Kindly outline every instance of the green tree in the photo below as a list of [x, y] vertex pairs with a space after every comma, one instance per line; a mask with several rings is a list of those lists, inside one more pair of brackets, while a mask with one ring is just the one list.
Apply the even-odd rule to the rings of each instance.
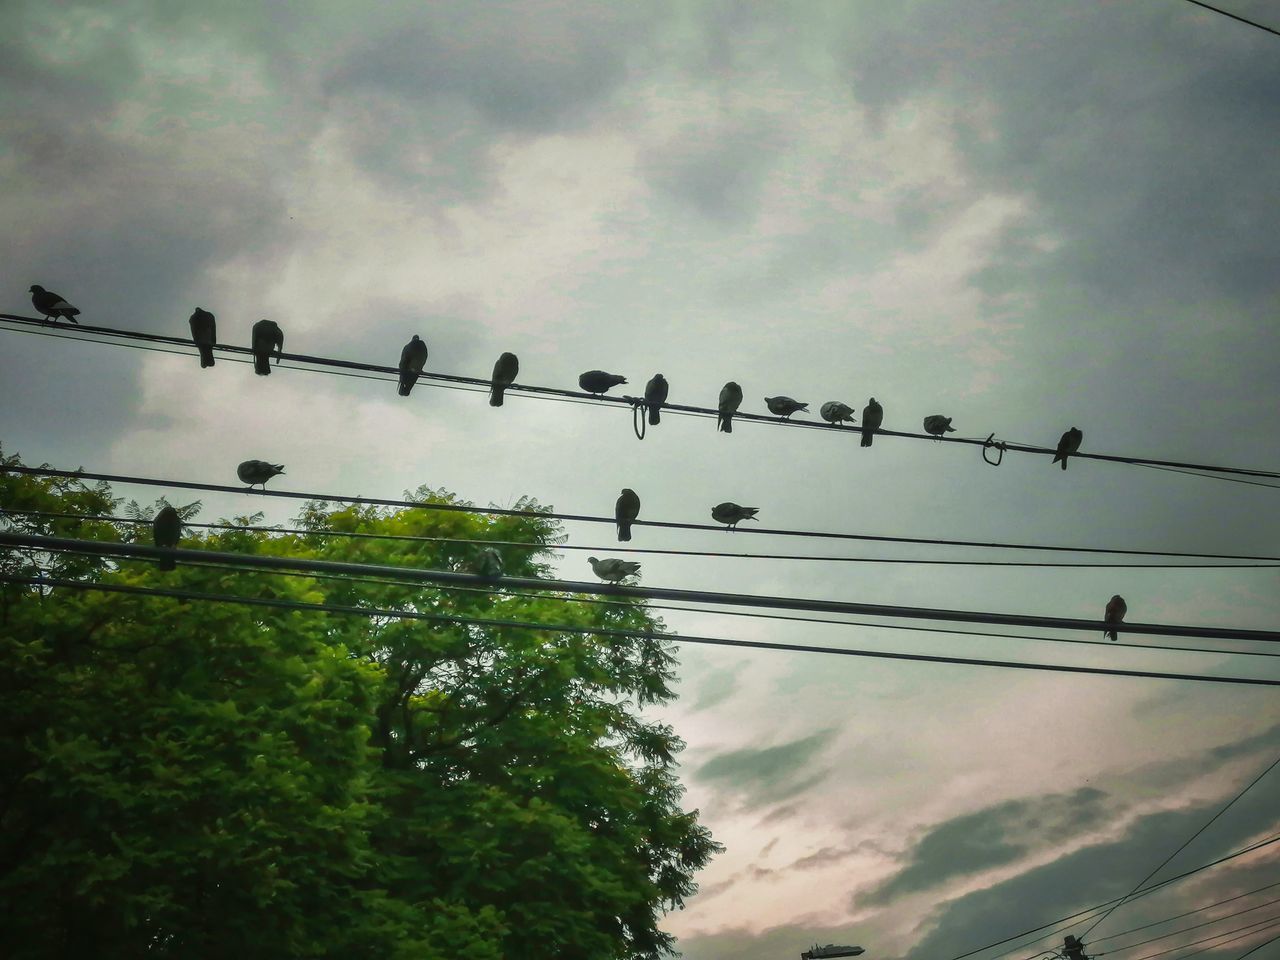
[[[672, 768], [681, 743], [667, 727], [644, 720], [641, 707], [670, 699], [674, 661], [669, 640], [611, 640], [546, 631], [334, 614], [7, 583], [0, 586], [0, 950], [11, 957], [352, 957], [600, 960], [661, 957], [673, 946], [656, 921], [694, 890], [693, 875], [718, 848], [681, 799]], [[164, 574], [153, 563], [12, 550], [0, 557], [3, 573], [143, 587], [478, 617], [650, 630], [662, 627], [639, 603], [574, 603], [552, 596], [272, 574], [188, 563]], [[511, 574], [542, 575], [558, 528], [546, 516], [490, 518], [440, 510], [329, 509], [308, 503], [291, 535], [219, 529], [184, 538], [183, 547], [461, 570], [477, 563], [478, 541], [498, 542]], [[104, 485], [0, 473], [0, 505], [9, 510], [108, 515], [121, 506]], [[150, 543], [150, 527], [7, 512], [0, 523], [23, 532]], [[422, 489], [413, 500], [456, 505], [449, 495]], [[333, 533], [391, 534], [405, 539], [348, 538]]]

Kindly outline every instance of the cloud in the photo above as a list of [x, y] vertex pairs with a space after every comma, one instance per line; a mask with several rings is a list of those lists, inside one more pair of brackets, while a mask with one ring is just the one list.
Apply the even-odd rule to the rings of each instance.
[[727, 792], [745, 794], [749, 806], [757, 806], [784, 800], [814, 786], [829, 773], [825, 768], [806, 776], [813, 767], [814, 757], [836, 736], [836, 729], [827, 729], [776, 746], [763, 748], [744, 748], [720, 754], [705, 762], [693, 773], [696, 778], [714, 785]]

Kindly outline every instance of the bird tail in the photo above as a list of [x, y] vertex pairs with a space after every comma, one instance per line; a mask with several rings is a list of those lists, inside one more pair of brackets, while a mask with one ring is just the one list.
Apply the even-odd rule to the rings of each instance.
[[398, 392], [399, 396], [409, 396], [416, 379], [409, 376], [402, 376], [399, 381]]
[[495, 407], [503, 407], [505, 387], [497, 383], [491, 385], [489, 405]]
[[255, 354], [254, 367], [256, 374], [265, 376], [271, 374], [269, 354]]
[[631, 524], [628, 522], [619, 521], [617, 525], [618, 540], [625, 542], [631, 540]]
[[871, 429], [864, 428], [862, 431], [860, 445], [863, 447], [868, 447], [872, 446], [874, 433]]
[[176, 569], [176, 561], [171, 557], [162, 557], [158, 562], [158, 569], [162, 571], [172, 571]]
[[732, 432], [732, 414], [723, 412], [719, 414], [718, 423], [718, 429], [723, 432], [730, 433]]
[[212, 367], [215, 363], [212, 347], [208, 345], [199, 345], [199, 350], [201, 361], [201, 368]]
[[650, 404], [648, 407], [648, 423], [651, 425], [656, 425], [660, 423], [660, 405]]
[[1112, 641], [1116, 641], [1118, 637], [1117, 631], [1113, 630], [1103, 632], [1105, 637]]
[[75, 314], [79, 313], [78, 309], [74, 314], [72, 313], [68, 313], [64, 314], [70, 322], [74, 323], [78, 325], [78, 322], [75, 318]]
[[1068, 458], [1064, 456], [1061, 460], [1061, 468], [1064, 472], [1067, 468], [1067, 460]]

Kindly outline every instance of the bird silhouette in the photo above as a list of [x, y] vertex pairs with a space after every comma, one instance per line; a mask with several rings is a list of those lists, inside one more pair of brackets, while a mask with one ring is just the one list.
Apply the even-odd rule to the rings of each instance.
[[744, 520], [756, 518], [759, 508], [753, 507], [744, 507], [732, 502], [722, 502], [711, 509], [711, 517], [718, 522], [728, 524], [727, 529], [735, 529], [738, 523]]
[[588, 561], [597, 577], [604, 581], [619, 582], [632, 575], [637, 574], [641, 566], [640, 562], [627, 561], [610, 557], [602, 560], [589, 556]]
[[862, 416], [861, 439], [860, 446], [865, 447], [871, 447], [873, 439], [874, 432], [879, 429], [883, 421], [883, 407], [872, 397], [864, 408]]
[[617, 526], [618, 541], [631, 541], [631, 522], [636, 519], [640, 510], [640, 500], [635, 491], [629, 488], [623, 488], [616, 502], [615, 515]]
[[513, 383], [519, 371], [519, 364], [517, 356], [510, 352], [503, 352], [494, 364], [490, 394], [490, 406], [499, 407], [503, 405], [505, 389]]
[[61, 316], [73, 323], [79, 323], [75, 318], [81, 311], [68, 302], [58, 294], [45, 290], [41, 285], [32, 285], [29, 289], [34, 307], [46, 321], [53, 320]]
[[[1127, 612], [1127, 604], [1121, 595], [1114, 595], [1106, 605], [1104, 617], [1105, 622], [1109, 624], [1118, 624], [1122, 623]], [[1113, 627], [1103, 635], [1113, 641], [1118, 640], [1118, 631]]]
[[213, 347], [216, 343], [216, 328], [215, 315], [197, 306], [189, 319], [189, 324], [193, 341], [198, 347], [202, 368], [210, 367], [215, 364], [213, 352]]
[[273, 321], [262, 319], [252, 326], [251, 347], [254, 358], [255, 373], [259, 375], [269, 375], [271, 371], [270, 366], [270, 357], [273, 350], [276, 354], [276, 363], [279, 363], [283, 348], [284, 338], [281, 328]]
[[403, 396], [409, 396], [423, 369], [428, 356], [428, 348], [424, 341], [417, 335], [413, 335], [411, 340], [403, 347], [399, 364], [399, 378], [398, 395]]
[[719, 431], [731, 433], [733, 415], [738, 410], [743, 398], [742, 388], [736, 382], [730, 381], [725, 384], [719, 395], [717, 425]]
[[925, 432], [940, 439], [946, 433], [956, 431], [951, 426], [952, 418], [945, 417], [941, 415], [932, 415], [924, 418], [923, 425]]
[[659, 373], [648, 381], [645, 388], [644, 397], [648, 411], [648, 423], [652, 425], [660, 424], [660, 411], [668, 396], [669, 385], [663, 374]]
[[807, 402], [801, 402], [785, 396], [763, 398], [771, 413], [787, 419], [796, 412], [808, 412], [808, 406]]
[[853, 415], [853, 408], [846, 404], [838, 401], [829, 401], [822, 404], [820, 411], [821, 418], [830, 423], [837, 425], [843, 422], [855, 422]]
[[486, 547], [479, 552], [475, 564], [475, 572], [480, 576], [490, 579], [497, 579], [503, 575], [503, 561], [500, 553], [494, 547]]
[[[181, 518], [176, 509], [169, 505], [165, 505], [156, 515], [153, 521], [153, 540], [156, 547], [163, 549], [172, 549], [177, 547], [180, 538], [183, 525]], [[176, 561], [171, 557], [165, 556], [158, 561], [158, 568], [163, 571], [171, 571], [176, 569]]]
[[247, 460], [239, 464], [237, 471], [237, 475], [242, 482], [249, 484], [251, 488], [255, 485], [262, 484], [265, 491], [265, 483], [275, 476], [284, 473], [284, 465], [274, 465], [268, 462], [260, 460]]
[[1082, 441], [1083, 435], [1079, 429], [1072, 427], [1061, 436], [1052, 462], [1061, 462], [1061, 469], [1065, 471], [1067, 466], [1068, 457], [1078, 451]]
[[627, 383], [627, 378], [600, 370], [591, 370], [579, 375], [579, 386], [583, 391], [596, 395], [602, 395], [614, 386]]

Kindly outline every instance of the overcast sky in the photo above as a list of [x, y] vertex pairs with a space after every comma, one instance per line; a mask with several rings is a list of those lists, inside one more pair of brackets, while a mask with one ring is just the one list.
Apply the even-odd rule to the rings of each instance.
[[[1177, 0], [739, 3], [54, 4], [9, 0], [0, 45], [0, 250], [8, 278], [0, 311], [29, 315], [33, 282], [70, 298], [86, 322], [183, 335], [194, 305], [216, 313], [220, 340], [246, 344], [254, 320], [276, 319], [292, 351], [393, 364], [412, 333], [429, 343], [428, 369], [484, 377], [502, 350], [519, 354], [522, 382], [570, 388], [591, 367], [627, 375], [632, 392], [661, 370], [676, 402], [711, 406], [725, 380], [741, 382], [751, 412], [769, 396], [884, 404], [886, 428], [917, 430], [924, 415], [949, 415], [959, 434], [1049, 445], [1077, 425], [1088, 451], [1280, 469], [1279, 38]], [[1280, 753], [1280, 703], [1274, 690], [683, 646], [679, 702], [663, 712], [688, 743], [682, 770], [688, 800], [727, 849], [701, 876], [703, 891], [666, 922], [691, 960], [792, 958], [815, 941], [863, 944], [870, 958], [940, 960], [1126, 892]], [[0, 332], [0, 444], [33, 463], [227, 483], [247, 457], [286, 463], [286, 488], [395, 497], [424, 483], [504, 506], [527, 494], [567, 512], [608, 513], [622, 485], [639, 491], [644, 518], [702, 522], [722, 499], [759, 506], [764, 525], [874, 534], [1280, 555], [1276, 491], [1130, 466], [1011, 454], [994, 469], [972, 448], [880, 437], [868, 451], [848, 436], [745, 424], [724, 436], [708, 420], [670, 416], [638, 442], [626, 411], [516, 397], [495, 411], [477, 394], [420, 387], [406, 401], [387, 383], [282, 370], [260, 379], [245, 365]], [[955, 567], [644, 557], [643, 583], [1091, 619], [1120, 592], [1134, 621], [1275, 629], [1280, 608], [1277, 572]], [[1280, 678], [1276, 660], [671, 614], [666, 622], [690, 633], [889, 650]], [[1095, 939], [1280, 880], [1280, 855], [1267, 848], [1117, 912]], [[633, 546], [977, 560], [976, 553], [637, 529]], [[1169, 866], [1175, 873], [1280, 831], [1280, 772], [1262, 782]], [[1280, 9], [1265, 0], [1231, 0], [1232, 10], [1280, 26]], [[259, 507], [231, 496], [205, 498], [205, 521]], [[570, 542], [607, 545], [607, 528], [572, 527]], [[568, 553], [561, 573], [589, 577], [582, 554]]]

